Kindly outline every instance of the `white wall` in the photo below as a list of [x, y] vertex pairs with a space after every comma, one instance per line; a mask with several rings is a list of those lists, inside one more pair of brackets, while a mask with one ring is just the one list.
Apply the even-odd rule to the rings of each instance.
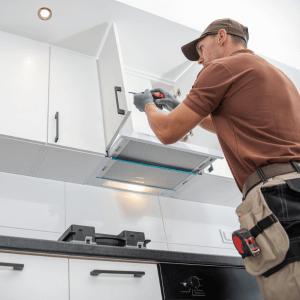
[[144, 231], [146, 238], [153, 241], [146, 247], [153, 249], [189, 252], [222, 255], [238, 256], [233, 244], [223, 243], [220, 232], [220, 228], [231, 232], [239, 228], [234, 208], [182, 200], [128, 192], [111, 189], [81, 185], [6, 173], [0, 173], [0, 235], [53, 240], [57, 240], [68, 227], [72, 224], [92, 226], [96, 228], [97, 233], [111, 234], [118, 235], [122, 230]]

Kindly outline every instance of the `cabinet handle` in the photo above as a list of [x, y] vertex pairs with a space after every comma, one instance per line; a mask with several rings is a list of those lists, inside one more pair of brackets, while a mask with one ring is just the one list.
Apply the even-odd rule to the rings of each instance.
[[59, 114], [57, 111], [55, 115], [56, 123], [56, 133], [55, 142], [57, 142], [59, 138]]
[[24, 266], [24, 264], [20, 264], [8, 263], [4, 263], [0, 262], [0, 266], [11, 267], [13, 267], [14, 270], [23, 270]]
[[134, 275], [134, 277], [141, 277], [145, 275], [145, 272], [137, 271], [121, 271], [103, 270], [94, 270], [90, 272], [90, 275], [94, 276], [98, 276], [100, 274], [113, 274], [130, 275]]
[[114, 86], [116, 87], [114, 87], [115, 91], [115, 94], [116, 98], [117, 108], [118, 114], [125, 115], [125, 111], [119, 108], [119, 103], [118, 96], [117, 92], [121, 92], [121, 87]]

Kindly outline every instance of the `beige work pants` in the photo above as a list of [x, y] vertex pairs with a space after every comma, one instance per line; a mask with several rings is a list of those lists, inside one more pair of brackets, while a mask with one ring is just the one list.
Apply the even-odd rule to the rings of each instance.
[[[288, 264], [278, 271], [268, 277], [264, 277], [263, 275], [256, 275], [257, 281], [259, 285], [261, 291], [265, 300], [300, 300], [300, 261], [296, 261]], [[261, 188], [268, 187], [285, 184], [285, 180], [300, 178], [300, 174], [295, 172], [277, 176], [271, 178], [265, 183], [261, 183], [252, 189], [248, 194], [244, 202], [248, 199], [248, 203], [243, 203], [238, 207], [236, 211], [238, 215], [240, 214], [245, 207], [249, 206], [250, 200], [256, 202], [263, 199], [257, 199], [263, 197], [262, 193], [260, 191]], [[284, 208], [284, 199], [282, 199], [283, 203]], [[299, 206], [300, 204], [300, 196], [299, 198]]]

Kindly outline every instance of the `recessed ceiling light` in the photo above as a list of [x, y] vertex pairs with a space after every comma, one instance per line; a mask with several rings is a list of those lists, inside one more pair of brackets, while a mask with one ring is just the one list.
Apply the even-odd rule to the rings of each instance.
[[52, 14], [51, 10], [47, 8], [43, 7], [44, 8], [40, 8], [38, 12], [38, 15], [40, 19], [45, 20], [49, 20], [51, 18]]

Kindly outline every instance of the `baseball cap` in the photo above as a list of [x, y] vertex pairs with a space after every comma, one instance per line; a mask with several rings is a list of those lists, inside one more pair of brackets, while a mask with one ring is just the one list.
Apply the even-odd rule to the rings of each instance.
[[225, 18], [227, 19], [219, 19], [211, 23], [203, 32], [200, 37], [193, 41], [181, 47], [181, 49], [186, 58], [192, 61], [196, 61], [199, 60], [199, 55], [196, 49], [196, 46], [199, 41], [205, 37], [209, 35], [212, 35], [217, 34], [220, 29], [225, 29], [227, 33], [233, 35], [238, 36], [242, 38], [246, 41], [246, 44], [248, 42], [249, 38], [248, 28], [237, 22], [229, 18]]

